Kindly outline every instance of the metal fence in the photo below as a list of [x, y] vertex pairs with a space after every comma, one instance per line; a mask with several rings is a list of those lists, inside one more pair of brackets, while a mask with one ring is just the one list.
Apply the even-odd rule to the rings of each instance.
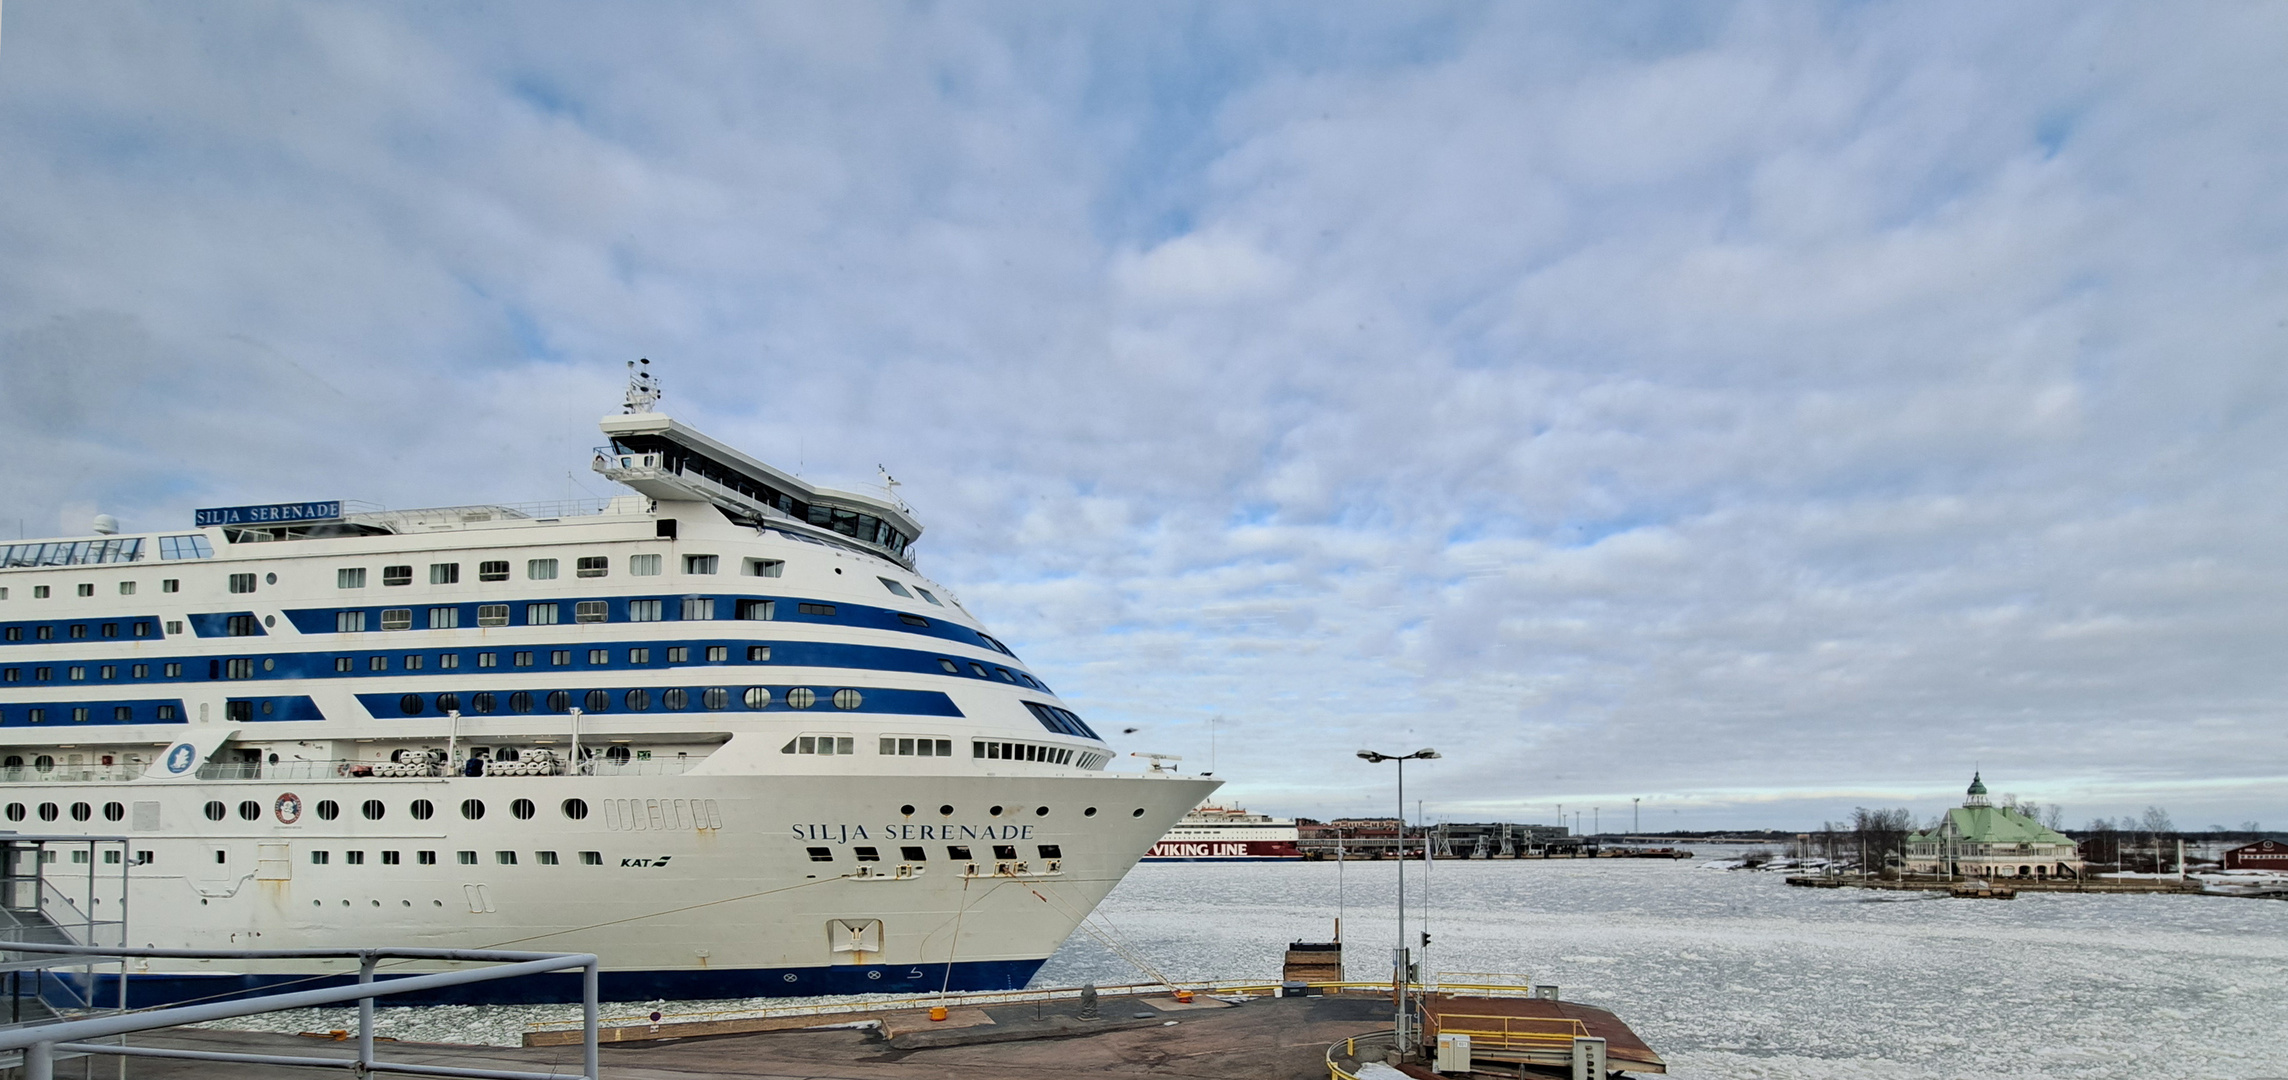
[[[0, 1032], [0, 1051], [22, 1051], [22, 1080], [53, 1080], [56, 1054], [96, 1054], [234, 1063], [353, 1069], [360, 1077], [375, 1072], [488, 1080], [599, 1080], [597, 1038], [599, 959], [593, 954], [405, 948], [242, 950], [135, 949], [9, 941], [6, 951], [51, 956], [55, 966], [82, 965], [96, 958], [234, 960], [354, 958], [360, 962], [356, 984], [30, 1025]], [[573, 969], [583, 971], [583, 1073], [569, 1074], [461, 1068], [378, 1061], [374, 1055], [374, 1001], [379, 997]], [[91, 1040], [288, 1009], [334, 1005], [356, 1000], [359, 1014], [356, 1058], [257, 1054], [105, 1044]], [[376, 968], [384, 959], [494, 963], [497, 967], [375, 979]]]

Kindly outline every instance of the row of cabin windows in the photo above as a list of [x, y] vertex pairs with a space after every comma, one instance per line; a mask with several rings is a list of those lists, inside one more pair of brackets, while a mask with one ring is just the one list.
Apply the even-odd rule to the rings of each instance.
[[[590, 807], [584, 799], [568, 798], [559, 803], [559, 812], [568, 820], [584, 820], [590, 815]], [[532, 799], [518, 798], [509, 804], [510, 815], [519, 820], [532, 820], [538, 813], [538, 805]], [[464, 799], [459, 806], [459, 814], [466, 820], [482, 820], [487, 814], [487, 805], [482, 799]], [[427, 799], [415, 799], [408, 804], [406, 812], [415, 820], [427, 821], [436, 815], [436, 805]], [[357, 808], [360, 816], [369, 821], [383, 820], [387, 814], [387, 805], [380, 799], [368, 799]], [[263, 804], [255, 800], [243, 800], [236, 805], [236, 815], [243, 821], [257, 821], [264, 815]], [[312, 809], [319, 820], [332, 821], [342, 816], [343, 807], [333, 800], [319, 800]], [[230, 815], [232, 809], [220, 800], [204, 804], [203, 814], [210, 821], [221, 821]], [[10, 804], [11, 820], [21, 820], [20, 805]], [[106, 806], [107, 817], [119, 804], [113, 803]]]
[[[110, 681], [118, 677], [119, 665], [100, 665], [96, 667], [98, 680]], [[84, 681], [87, 677], [87, 665], [72, 665], [65, 668], [68, 681]], [[52, 682], [53, 667], [40, 666], [32, 668], [32, 682]], [[23, 669], [11, 667], [0, 670], [0, 682], [11, 683], [21, 682]], [[126, 665], [133, 679], [148, 679], [151, 665], [141, 663]], [[174, 662], [160, 665], [166, 679], [181, 678], [184, 664]]]
[[[668, 664], [686, 664], [691, 662], [692, 647], [687, 646], [670, 646], [657, 650]], [[633, 666], [653, 663], [654, 648], [646, 646], [626, 649], [626, 662]], [[506, 654], [512, 667], [535, 667], [539, 651], [517, 651]], [[434, 666], [441, 671], [461, 668], [462, 654], [447, 652], [434, 655]], [[706, 646], [702, 648], [706, 663], [729, 663], [730, 646]], [[571, 666], [578, 649], [547, 650], [550, 659], [548, 666]], [[770, 661], [772, 646], [746, 646], [745, 654], [747, 662], [762, 663]], [[425, 654], [408, 654], [401, 657], [403, 670], [421, 670], [430, 665], [430, 658]], [[474, 654], [476, 668], [490, 669], [499, 667], [502, 653], [479, 652]], [[586, 663], [593, 666], [611, 664], [611, 649], [586, 649]], [[369, 655], [363, 668], [369, 671], [391, 671], [391, 657], [384, 655]], [[337, 673], [354, 673], [360, 667], [355, 656], [336, 656], [333, 667]]]
[[[533, 852], [533, 864], [538, 865], [560, 865], [559, 853], [551, 850]], [[519, 852], [512, 850], [499, 850], [493, 854], [498, 865], [519, 865]], [[365, 865], [367, 852], [360, 850], [343, 851], [342, 865]], [[595, 851], [577, 852], [580, 865], [603, 866], [602, 853]], [[379, 851], [380, 865], [402, 865], [402, 852], [393, 850]], [[415, 851], [417, 865], [437, 865], [439, 853], [432, 850]], [[477, 865], [479, 860], [477, 851], [463, 850], [456, 853], [458, 865]], [[332, 852], [325, 850], [310, 851], [310, 862], [314, 865], [330, 865]], [[221, 864], [227, 861], [227, 852], [218, 849], [216, 861]]]
[[1072, 763], [1075, 752], [1072, 748], [1017, 742], [985, 741], [973, 741], [973, 759], [1032, 761], [1063, 765]]
[[[610, 576], [610, 556], [584, 556], [574, 560], [574, 575], [579, 578], [600, 578]], [[626, 557], [630, 576], [657, 576], [663, 573], [663, 557], [654, 553]], [[524, 576], [529, 580], [554, 580], [559, 577], [560, 560], [555, 558], [526, 559]], [[477, 580], [481, 582], [501, 582], [511, 580], [512, 563], [506, 559], [478, 562]], [[428, 563], [428, 584], [449, 585], [461, 582], [461, 563]], [[748, 558], [742, 565], [746, 576], [782, 577], [784, 565], [782, 560]], [[719, 557], [714, 555], [684, 555], [683, 573], [695, 575], [718, 574]], [[414, 577], [414, 566], [407, 564], [382, 567], [381, 582], [384, 586], [410, 586]], [[337, 589], [366, 588], [368, 581], [367, 567], [337, 568]]]
[[[457, 606], [438, 606], [419, 612], [422, 629], [453, 629], [461, 626], [461, 609]], [[525, 626], [557, 625], [561, 622], [562, 606], [558, 601], [525, 604]], [[582, 624], [610, 622], [610, 601], [589, 600], [573, 602], [573, 622]], [[717, 605], [714, 598], [689, 597], [681, 599], [680, 617], [687, 622], [716, 620]], [[382, 609], [375, 624], [382, 631], [415, 630], [417, 610], [412, 608]], [[776, 615], [775, 600], [739, 600], [734, 609], [737, 619], [747, 621], [773, 621]], [[476, 613], [476, 625], [481, 628], [505, 627], [511, 625], [511, 604], [479, 604]], [[628, 600], [628, 622], [664, 621], [664, 601], [659, 599]], [[359, 633], [369, 628], [366, 610], [349, 610], [336, 612], [336, 633]], [[252, 616], [232, 616], [229, 626], [233, 636], [253, 635]], [[833, 605], [801, 604], [804, 614], [834, 615]], [[242, 618], [249, 620], [242, 635], [238, 620]]]
[[[137, 595], [138, 582], [131, 580], [122, 580], [117, 583], [119, 595]], [[33, 585], [32, 597], [36, 599], [52, 598], [52, 585]], [[78, 597], [91, 597], [95, 595], [95, 585], [91, 583], [78, 583], [74, 589]], [[161, 579], [161, 591], [165, 593], [175, 593], [180, 591], [180, 579]], [[7, 587], [0, 587], [0, 602], [9, 599], [10, 591]]]
[[[572, 691], [556, 690], [537, 700], [533, 691], [517, 691], [505, 695], [506, 708], [513, 713], [530, 713], [537, 702], [543, 702], [548, 712], [567, 714], [576, 702]], [[659, 706], [670, 711], [681, 711], [693, 705], [693, 694], [681, 687], [656, 691]], [[732, 700], [729, 688], [713, 687], [698, 691], [697, 704], [708, 710], [726, 710]], [[628, 711], [643, 712], [653, 708], [655, 691], [641, 688], [624, 691], [620, 700]], [[468, 711], [477, 714], [493, 714], [503, 702], [500, 695], [487, 691], [468, 694]], [[747, 687], [739, 699], [748, 710], [763, 710], [773, 705], [773, 694], [768, 687]], [[790, 709], [809, 709], [818, 702], [817, 691], [797, 686], [786, 691], [782, 702]], [[595, 689], [578, 699], [585, 713], [609, 712], [613, 701], [610, 691]], [[863, 695], [855, 689], [836, 689], [829, 699], [836, 708], [852, 710], [863, 706]], [[407, 694], [400, 697], [400, 711], [409, 716], [422, 714], [430, 706], [422, 694]], [[448, 692], [435, 695], [435, 707], [438, 712], [460, 711], [464, 705], [460, 694]]]
[[[69, 806], [68, 813], [72, 821], [85, 822], [92, 820], [98, 810], [91, 804], [86, 802], [75, 802]], [[53, 822], [58, 820], [67, 812], [56, 803], [47, 802], [37, 805], [36, 814], [42, 822]], [[104, 820], [111, 822], [123, 821], [126, 816], [126, 807], [120, 802], [106, 802], [100, 810]], [[12, 802], [5, 806], [5, 817], [12, 822], [23, 822], [29, 814], [26, 804]], [[53, 762], [46, 755], [42, 755], [42, 761]]]
[[[53, 709], [43, 706], [19, 708], [12, 707], [0, 708], [0, 724], [19, 716], [26, 724], [43, 724], [51, 720], [51, 710], [55, 713], [54, 719], [63, 720], [64, 709]], [[108, 706], [108, 715], [111, 722], [123, 724], [137, 722], [137, 707], [128, 705]], [[97, 718], [104, 706], [74, 706], [68, 708], [70, 723], [87, 723]], [[178, 708], [171, 704], [150, 705], [152, 722], [171, 722], [177, 719]], [[3, 767], [21, 768], [21, 758], [10, 757], [16, 764]]]
[[[872, 846], [854, 846], [851, 850], [855, 860], [862, 863], [883, 861], [880, 849]], [[919, 846], [900, 846], [900, 858], [906, 862], [927, 862], [926, 848]], [[967, 845], [947, 845], [947, 858], [956, 862], [968, 862], [975, 858]], [[807, 847], [806, 852], [812, 862], [831, 862], [836, 860], [831, 847]], [[993, 859], [1012, 860], [1019, 858], [1016, 845], [992, 845]], [[1061, 844], [1041, 844], [1036, 847], [1040, 858], [1046, 860], [1062, 859]]]
[[[56, 626], [51, 623], [28, 627], [19, 625], [6, 627], [0, 634], [0, 639], [10, 642], [56, 640]], [[92, 626], [95, 637], [113, 639], [123, 636], [121, 624], [116, 622], [97, 624], [69, 624], [63, 627], [66, 640], [89, 639]], [[157, 628], [155, 623], [141, 620], [126, 624], [125, 637], [147, 637]]]

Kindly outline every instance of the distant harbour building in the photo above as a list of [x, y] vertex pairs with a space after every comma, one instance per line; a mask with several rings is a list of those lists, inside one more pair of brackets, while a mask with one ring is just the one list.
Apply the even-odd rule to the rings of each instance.
[[2223, 868], [2227, 870], [2262, 870], [2288, 872], [2288, 844], [2268, 839], [2229, 850], [2223, 853]]
[[1962, 807], [1951, 808], [1936, 828], [1907, 836], [1905, 868], [1908, 873], [1956, 877], [2017, 878], [2081, 877], [2084, 865], [2073, 840], [2011, 806], [1993, 806], [1980, 776], [1975, 773]]

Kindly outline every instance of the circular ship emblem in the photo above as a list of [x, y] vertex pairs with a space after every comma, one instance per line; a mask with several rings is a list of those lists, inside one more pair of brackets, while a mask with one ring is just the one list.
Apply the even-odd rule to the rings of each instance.
[[196, 751], [193, 745], [188, 743], [178, 743], [169, 750], [165, 759], [165, 764], [170, 773], [181, 774], [189, 770], [194, 764], [196, 757]]
[[282, 824], [293, 824], [297, 822], [302, 813], [302, 802], [294, 793], [285, 793], [280, 795], [276, 801], [274, 811], [277, 818]]

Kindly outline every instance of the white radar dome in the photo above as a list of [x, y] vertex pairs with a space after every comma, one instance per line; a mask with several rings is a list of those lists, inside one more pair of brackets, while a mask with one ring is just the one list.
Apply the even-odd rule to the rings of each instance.
[[119, 522], [114, 516], [106, 514], [97, 514], [93, 520], [93, 532], [102, 535], [111, 535], [119, 532]]

